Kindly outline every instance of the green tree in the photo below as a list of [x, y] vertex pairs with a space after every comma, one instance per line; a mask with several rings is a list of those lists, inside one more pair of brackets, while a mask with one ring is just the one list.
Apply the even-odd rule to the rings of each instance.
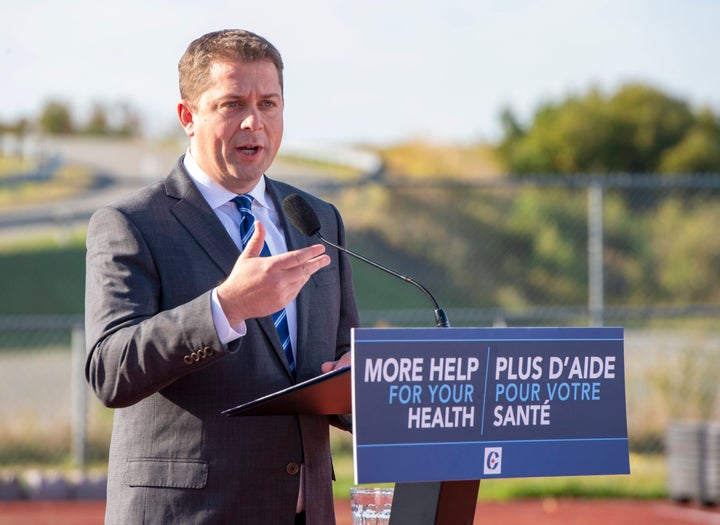
[[594, 88], [583, 96], [572, 96], [559, 103], [546, 103], [537, 110], [528, 129], [519, 129], [511, 113], [505, 112], [502, 117], [504, 136], [499, 149], [512, 173], [605, 173], [618, 172], [643, 173], [683, 170], [717, 170], [720, 166], [716, 161], [720, 147], [720, 129], [715, 118], [709, 110], [696, 115], [686, 102], [672, 97], [655, 88], [640, 84], [627, 84], [609, 96]]
[[115, 131], [118, 135], [126, 137], [131, 137], [140, 135], [142, 130], [142, 120], [139, 113], [132, 104], [125, 102], [118, 103], [119, 122]]
[[686, 103], [671, 97], [653, 88], [637, 84], [623, 86], [608, 102], [608, 106], [612, 121], [617, 123], [616, 131], [620, 133], [618, 144], [619, 155], [613, 168], [618, 171], [641, 172], [653, 172], [658, 170], [663, 152], [681, 141], [697, 120]]
[[70, 107], [65, 103], [55, 100], [51, 100], [45, 104], [39, 119], [39, 124], [42, 131], [52, 134], [63, 134], [72, 133], [75, 131]]
[[662, 155], [659, 167], [659, 171], [666, 173], [697, 173], [720, 172], [720, 124], [709, 109], [702, 111], [695, 126], [688, 131], [680, 142], [665, 150]]
[[106, 108], [101, 103], [94, 103], [85, 129], [85, 133], [92, 135], [106, 135], [110, 134], [110, 129], [108, 121], [108, 116]]
[[85, 133], [91, 135], [105, 135], [123, 137], [128, 137], [139, 136], [141, 129], [141, 119], [138, 113], [130, 103], [123, 102], [119, 102], [109, 106], [96, 102], [93, 106], [88, 120], [84, 130]]

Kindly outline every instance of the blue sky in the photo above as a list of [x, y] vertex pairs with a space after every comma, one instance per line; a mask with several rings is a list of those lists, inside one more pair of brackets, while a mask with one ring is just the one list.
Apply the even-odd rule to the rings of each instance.
[[79, 116], [96, 100], [107, 104], [127, 100], [140, 110], [148, 131], [154, 134], [179, 129], [174, 112], [178, 97], [176, 63], [191, 40], [208, 31], [237, 26], [263, 34], [281, 50], [286, 64], [286, 142], [385, 143], [419, 138], [447, 142], [494, 140], [499, 136], [499, 111], [508, 106], [522, 119], [529, 119], [539, 103], [587, 91], [593, 85], [609, 92], [630, 80], [651, 84], [698, 107], [709, 106], [720, 115], [720, 2], [713, 0], [397, 0], [302, 0], [203, 0], [125, 0], [118, 2], [79, 0], [5, 0], [0, 12], [0, 72], [0, 120], [36, 115], [46, 100], [53, 98], [68, 102]]

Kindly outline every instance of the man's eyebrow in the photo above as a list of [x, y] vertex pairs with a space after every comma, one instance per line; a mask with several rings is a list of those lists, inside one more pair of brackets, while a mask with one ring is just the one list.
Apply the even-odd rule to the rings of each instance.
[[[219, 98], [226, 99], [244, 99], [248, 98], [247, 94], [234, 92], [229, 92]], [[278, 92], [269, 92], [265, 93], [261, 93], [258, 97], [264, 99], [271, 98], [282, 98], [282, 94]]]

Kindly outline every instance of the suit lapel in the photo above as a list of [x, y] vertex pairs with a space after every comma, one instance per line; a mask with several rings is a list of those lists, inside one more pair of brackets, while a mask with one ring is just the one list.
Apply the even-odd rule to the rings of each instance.
[[165, 180], [166, 194], [171, 198], [176, 199], [176, 203], [171, 206], [171, 212], [214, 262], [221, 268], [225, 275], [229, 275], [239, 254], [237, 248], [220, 221], [197, 189], [180, 162]]
[[305, 235], [292, 225], [285, 214], [282, 210], [282, 202], [291, 192], [291, 188], [285, 185], [266, 177], [266, 187], [270, 196], [275, 204], [286, 241], [289, 250], [294, 250], [309, 246], [317, 242]]

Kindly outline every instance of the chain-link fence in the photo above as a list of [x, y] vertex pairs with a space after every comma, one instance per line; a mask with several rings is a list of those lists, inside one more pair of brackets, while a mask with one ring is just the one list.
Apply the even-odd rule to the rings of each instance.
[[[362, 216], [348, 219], [354, 227], [348, 238], [377, 260], [393, 261], [437, 295], [453, 326], [624, 326], [629, 436], [634, 451], [662, 452], [668, 423], [675, 420], [712, 420], [720, 417], [717, 376], [720, 371], [720, 236], [715, 231], [720, 223], [720, 177], [715, 175], [679, 176], [641, 175], [595, 176], [547, 176], [520, 177], [469, 184], [424, 183], [385, 185], [383, 193], [368, 188], [340, 197], [340, 204], [356, 202], [362, 192], [372, 204]], [[416, 293], [414, 308], [392, 308], [404, 299], [397, 285], [384, 276], [374, 276], [381, 284], [373, 289], [374, 298], [360, 297], [363, 325], [432, 325], [431, 307], [422, 310], [424, 298]], [[419, 265], [394, 256], [399, 245], [403, 254], [428, 262]], [[385, 306], [362, 308], [364, 303]]]
[[[348, 231], [348, 247], [412, 277], [432, 291], [447, 312], [452, 326], [625, 326], [626, 383], [629, 432], [632, 450], [647, 453], [662, 453], [666, 428], [672, 420], [713, 420], [719, 417], [717, 376], [720, 369], [720, 247], [720, 176], [615, 176], [611, 177], [538, 176], [465, 184], [374, 181], [357, 187], [315, 189], [342, 210]], [[5, 465], [63, 460], [81, 465], [104, 462], [111, 426], [111, 411], [100, 406], [83, 382], [82, 320], [74, 317], [0, 318], [0, 417], [0, 461]], [[360, 263], [353, 263], [363, 326], [432, 326], [432, 307], [415, 289]]]

